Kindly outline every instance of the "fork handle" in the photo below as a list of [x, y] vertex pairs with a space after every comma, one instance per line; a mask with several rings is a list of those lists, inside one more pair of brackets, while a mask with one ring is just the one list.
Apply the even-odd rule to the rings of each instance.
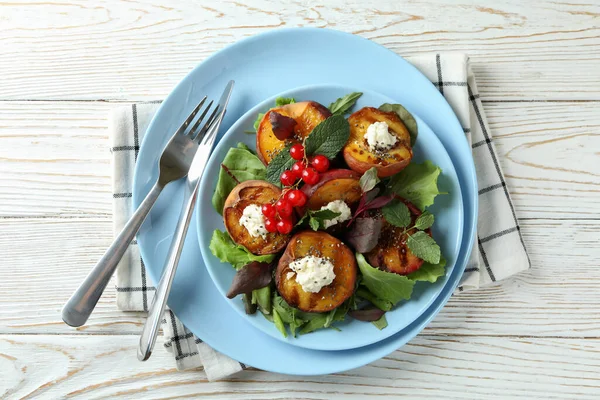
[[144, 326], [140, 339], [137, 356], [140, 361], [146, 361], [151, 355], [158, 333], [161, 321], [179, 261], [196, 201], [198, 190], [198, 180], [195, 184], [186, 179], [186, 184], [184, 192], [184, 199], [181, 212], [169, 250], [162, 275], [149, 311], [147, 320]]
[[98, 301], [115, 271], [118, 264], [131, 243], [162, 190], [163, 186], [157, 182], [152, 188], [146, 197], [96, 265], [87, 276], [65, 305], [62, 311], [62, 318], [65, 323], [71, 326], [76, 327], [82, 326], [86, 322], [96, 305]]

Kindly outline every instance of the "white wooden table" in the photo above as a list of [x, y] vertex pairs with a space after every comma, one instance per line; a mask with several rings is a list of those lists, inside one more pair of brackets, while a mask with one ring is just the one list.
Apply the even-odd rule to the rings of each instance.
[[[0, 3], [0, 398], [164, 398], [272, 399], [393, 398], [600, 398], [600, 228], [600, 2], [567, 0], [542, 2], [494, 1], [479, 5], [440, 0], [402, 2], [398, 1], [332, 0], [321, 6], [312, 1], [241, 0], [237, 1], [34, 0]], [[225, 382], [209, 383], [203, 371], [177, 372], [168, 353], [159, 349], [147, 363], [137, 363], [135, 350], [144, 315], [117, 311], [112, 284], [85, 328], [70, 329], [61, 322], [59, 309], [111, 241], [111, 195], [106, 113], [114, 106], [137, 101], [163, 98], [188, 71], [213, 52], [244, 37], [282, 26], [329, 27], [359, 34], [405, 55], [442, 51], [469, 52], [533, 264], [532, 270], [495, 287], [454, 297], [428, 328], [402, 349], [363, 368], [328, 376], [302, 378], [249, 370]]]

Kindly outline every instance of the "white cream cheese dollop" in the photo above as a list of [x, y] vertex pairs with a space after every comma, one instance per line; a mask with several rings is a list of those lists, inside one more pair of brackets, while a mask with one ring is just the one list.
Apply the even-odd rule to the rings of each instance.
[[322, 210], [326, 209], [335, 212], [340, 213], [340, 215], [330, 220], [325, 220], [324, 225], [326, 229], [341, 222], [349, 220], [351, 217], [351, 210], [349, 206], [342, 200], [335, 200], [320, 208]]
[[296, 280], [305, 292], [316, 293], [320, 291], [324, 287], [332, 283], [335, 278], [334, 267], [331, 261], [325, 258], [310, 256], [305, 256], [290, 263], [289, 266], [296, 274]]
[[244, 208], [242, 215], [239, 221], [240, 225], [244, 226], [249, 233], [253, 237], [261, 237], [265, 239], [268, 232], [265, 227], [265, 220], [260, 206], [252, 204]]
[[396, 144], [397, 140], [396, 136], [390, 133], [388, 124], [385, 122], [376, 122], [368, 126], [366, 134], [365, 133], [364, 137], [367, 141], [370, 151], [374, 152], [378, 152], [385, 151], [390, 149]]

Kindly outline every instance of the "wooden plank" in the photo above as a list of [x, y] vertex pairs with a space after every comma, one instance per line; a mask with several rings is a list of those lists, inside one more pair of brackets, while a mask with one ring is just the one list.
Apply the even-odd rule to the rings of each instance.
[[[98, 102], [0, 102], [0, 216], [43, 216], [98, 215], [107, 216], [111, 214], [110, 154], [108, 148], [107, 116], [110, 109], [125, 104]], [[500, 157], [520, 218], [561, 218], [600, 217], [600, 204], [597, 200], [600, 182], [600, 174], [596, 173], [597, 159], [596, 149], [600, 148], [598, 103], [486, 103], [485, 107]], [[577, 206], [572, 206], [575, 199]]]
[[[551, 221], [527, 220], [522, 222], [522, 231], [532, 259], [533, 269], [497, 286], [455, 296], [424, 332], [428, 334], [471, 335], [523, 335], [589, 337], [600, 337], [600, 320], [592, 317], [600, 306], [600, 272], [598, 268], [596, 244], [600, 241], [600, 232], [597, 228], [597, 221]], [[113, 334], [138, 334], [144, 320], [141, 314], [124, 313], [116, 310], [112, 284], [86, 326], [76, 330], [63, 324], [59, 312], [67, 298], [99, 258], [111, 240], [110, 218], [37, 218], [32, 219], [0, 219], [0, 247], [2, 251], [4, 268], [0, 268], [0, 280], [3, 284], [0, 293], [0, 334], [48, 333]]]
[[457, 3], [450, 0], [432, 0], [416, 2], [381, 2], [367, 7], [361, 0], [331, 0], [324, 5], [266, 0], [249, 5], [244, 2], [181, 1], [165, 6], [161, 0], [143, 2], [117, 1], [90, 3], [84, 0], [68, 0], [57, 2], [29, 1], [0, 3], [3, 36], [0, 48], [0, 68], [3, 72], [0, 88], [0, 99], [124, 99], [133, 100], [163, 98], [179, 80], [197, 64], [216, 51], [245, 37], [276, 28], [300, 26], [327, 27], [354, 33], [373, 40], [404, 56], [443, 51], [462, 51], [470, 54], [484, 99], [600, 99], [600, 43], [597, 19], [600, 14], [600, 6], [595, 2], [555, 1], [524, 2], [517, 0], [496, 1], [492, 6]]
[[57, 336], [37, 335], [9, 336], [1, 335], [0, 340], [0, 365], [4, 379], [0, 383], [0, 396], [26, 399], [39, 397], [84, 399], [97, 398], [130, 398], [142, 396], [147, 399], [208, 397], [218, 399], [329, 399], [333, 398], [358, 399], [392, 398], [447, 399], [503, 399], [508, 398], [531, 399], [596, 399], [600, 393], [598, 378], [600, 371], [600, 341], [575, 339], [463, 338], [458, 339], [432, 336], [419, 337], [391, 355], [364, 367], [339, 374], [313, 377], [286, 376], [255, 370], [246, 370], [225, 381], [209, 383], [203, 371], [178, 372], [172, 367], [173, 361], [165, 350], [156, 351], [148, 362], [141, 363], [136, 360], [137, 336]]

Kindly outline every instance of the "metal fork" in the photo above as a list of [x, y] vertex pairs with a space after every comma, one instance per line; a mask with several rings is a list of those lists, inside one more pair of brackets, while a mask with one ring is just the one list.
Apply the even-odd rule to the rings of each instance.
[[[100, 298], [122, 257], [141, 226], [153, 205], [166, 185], [186, 176], [189, 171], [199, 146], [196, 139], [203, 136], [216, 122], [216, 117], [220, 115], [218, 107], [213, 110], [203, 126], [199, 129], [201, 123], [211, 108], [214, 101], [208, 103], [194, 124], [195, 118], [202, 108], [207, 99], [206, 95], [171, 138], [164, 149], [158, 163], [159, 171], [159, 178], [146, 197], [96, 265], [67, 302], [62, 311], [62, 318], [65, 323], [74, 327], [82, 326], [86, 322]], [[232, 82], [227, 85], [226, 93], [230, 93]]]
[[138, 359], [145, 362], [150, 356], [154, 346], [163, 314], [174, 278], [197, 197], [199, 182], [208, 160], [218, 132], [220, 124], [225, 113], [233, 83], [231, 80], [225, 90], [217, 106], [218, 114], [213, 123], [205, 131], [201, 131], [198, 135], [200, 143], [185, 181], [184, 198], [178, 223], [168, 253], [165, 266], [152, 303], [140, 339], [138, 351]]

